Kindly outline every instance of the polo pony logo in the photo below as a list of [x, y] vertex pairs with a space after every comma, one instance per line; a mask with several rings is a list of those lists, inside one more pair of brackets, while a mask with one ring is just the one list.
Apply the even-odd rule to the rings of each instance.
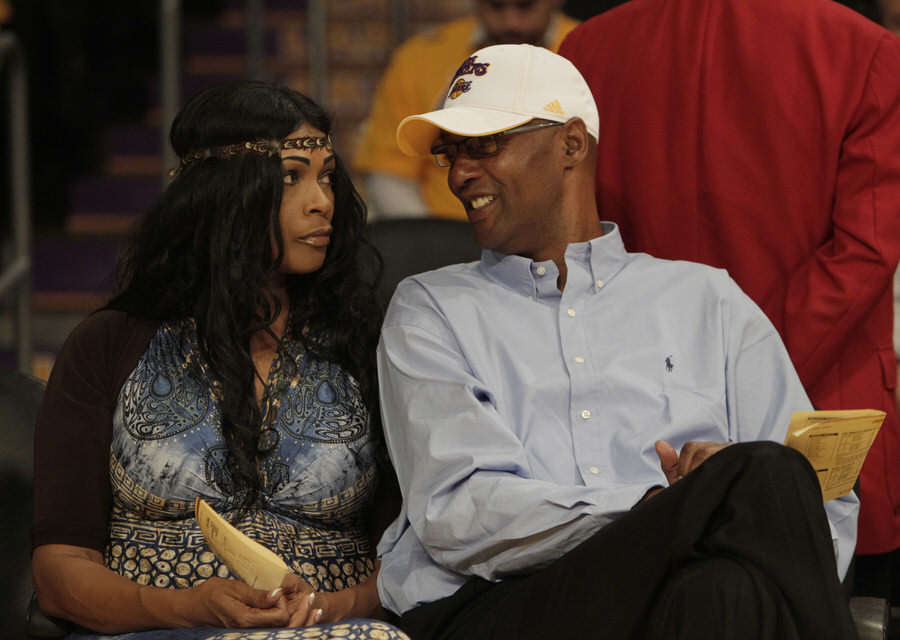
[[476, 62], [477, 56], [471, 56], [465, 60], [456, 72], [451, 82], [451, 87], [448, 98], [455, 99], [471, 89], [471, 80], [467, 81], [462, 79], [462, 76], [468, 75], [483, 76], [487, 73], [490, 63], [480, 63]]

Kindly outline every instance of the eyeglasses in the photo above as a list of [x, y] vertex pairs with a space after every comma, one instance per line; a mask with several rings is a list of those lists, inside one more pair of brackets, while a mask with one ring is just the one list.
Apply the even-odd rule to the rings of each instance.
[[449, 167], [458, 155], [462, 146], [469, 158], [478, 159], [485, 158], [496, 154], [499, 150], [498, 138], [507, 135], [526, 132], [549, 127], [562, 125], [562, 122], [544, 122], [536, 124], [528, 124], [490, 135], [469, 137], [457, 142], [437, 145], [430, 150], [439, 167]]

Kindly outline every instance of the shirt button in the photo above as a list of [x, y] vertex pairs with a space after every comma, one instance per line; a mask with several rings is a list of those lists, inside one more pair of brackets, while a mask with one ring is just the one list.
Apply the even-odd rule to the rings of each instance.
[[585, 409], [581, 411], [581, 417], [586, 420], [590, 418], [591, 414], [591, 412], [590, 411]]
[[593, 466], [589, 468], [589, 470], [590, 472], [595, 475], [599, 474], [599, 468], [595, 466]]
[[575, 363], [579, 364], [583, 364], [585, 360], [583, 359], [585, 358], [578, 356], [580, 357], [575, 357]]
[[601, 288], [604, 286], [604, 282], [601, 280], [597, 280], [596, 283], [597, 288]]
[[542, 266], [538, 266], [540, 267], [537, 267], [536, 272], [537, 274], [542, 276], [543, 275], [546, 273], [546, 268]]
[[574, 317], [576, 314], [575, 310], [571, 308], [570, 307], [567, 311], [568, 316], [570, 317]]

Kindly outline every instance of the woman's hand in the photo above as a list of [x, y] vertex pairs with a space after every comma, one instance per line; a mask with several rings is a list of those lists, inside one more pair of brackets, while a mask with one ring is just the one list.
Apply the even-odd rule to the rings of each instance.
[[193, 589], [192, 595], [196, 601], [197, 612], [206, 611], [210, 626], [233, 628], [278, 627], [290, 626], [291, 614], [288, 601], [281, 588], [270, 592], [252, 588], [248, 585], [237, 580], [229, 580], [213, 577]]
[[96, 550], [66, 545], [44, 545], [35, 549], [32, 559], [33, 576], [41, 607], [46, 614], [72, 621], [86, 628], [109, 634], [154, 629], [205, 626], [215, 626], [235, 628], [306, 626], [320, 622], [331, 622], [353, 617], [373, 617], [386, 619], [386, 613], [381, 609], [376, 586], [377, 568], [365, 582], [337, 592], [317, 594], [300, 576], [293, 574], [286, 577], [280, 588], [271, 592], [254, 589], [241, 581], [212, 578], [197, 586], [185, 589], [171, 589], [140, 585], [104, 567], [102, 554]]
[[312, 587], [296, 574], [288, 574], [281, 583], [282, 592], [290, 615], [290, 620], [287, 626], [293, 627], [314, 625], [321, 620], [323, 613], [321, 608], [316, 603], [317, 595], [320, 599], [323, 594], [317, 594]]
[[328, 623], [350, 618], [370, 618], [387, 619], [387, 614], [381, 607], [377, 589], [377, 576], [381, 561], [376, 561], [376, 569], [365, 581], [354, 586], [334, 592], [316, 592], [300, 576], [293, 574], [286, 576], [281, 586], [291, 614], [289, 626], [306, 626], [319, 623]]
[[32, 557], [32, 571], [41, 609], [48, 615], [65, 619], [92, 630], [111, 634], [153, 629], [205, 626], [217, 626], [237, 628], [288, 626], [292, 617], [289, 604], [282, 590], [271, 592], [253, 589], [241, 581], [212, 578], [197, 586], [186, 589], [171, 589], [140, 585], [107, 569], [103, 563], [103, 555], [97, 550], [67, 545], [43, 545], [36, 548]]
[[289, 607], [293, 609], [289, 626], [307, 626], [320, 623], [336, 622], [349, 617], [372, 617], [361, 613], [355, 613], [354, 609], [356, 600], [355, 593], [351, 587], [337, 592], [318, 592], [312, 591], [294, 596], [288, 596], [288, 600], [293, 602]]

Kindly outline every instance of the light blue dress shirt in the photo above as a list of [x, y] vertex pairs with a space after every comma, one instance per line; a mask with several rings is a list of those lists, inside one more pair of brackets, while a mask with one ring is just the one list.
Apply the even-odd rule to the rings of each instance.
[[[388, 310], [378, 351], [382, 411], [387, 442], [403, 494], [403, 509], [378, 546], [383, 560], [377, 584], [384, 605], [397, 613], [452, 594], [473, 575], [493, 581], [545, 567], [637, 503], [651, 486], [667, 484], [654, 448], [655, 440], [666, 440], [678, 450], [686, 441], [783, 441], [793, 411], [812, 409], [779, 336], [761, 311], [723, 271], [694, 263], [666, 261], [625, 251], [616, 225], [604, 223], [604, 236], [566, 248], [566, 290], [558, 291], [556, 264], [485, 251], [480, 262], [452, 266], [408, 278], [399, 285]], [[852, 494], [826, 504], [841, 577], [845, 573], [855, 546], [858, 501]]]

